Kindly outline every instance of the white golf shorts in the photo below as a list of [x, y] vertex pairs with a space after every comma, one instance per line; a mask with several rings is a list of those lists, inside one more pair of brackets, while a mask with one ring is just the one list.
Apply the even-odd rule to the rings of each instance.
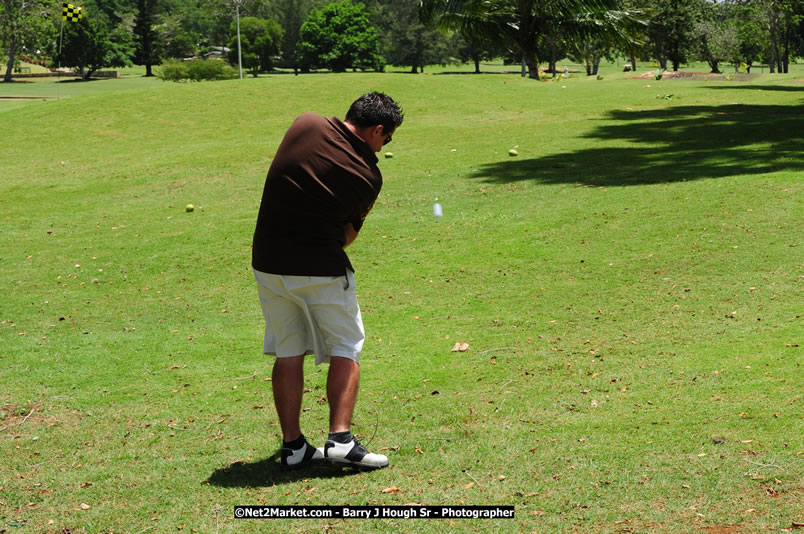
[[315, 354], [316, 365], [329, 361], [331, 356], [349, 358], [359, 363], [365, 337], [361, 314], [357, 299], [353, 272], [347, 272], [346, 276], [334, 277], [282, 275], [269, 274], [254, 270], [261, 305], [265, 321], [264, 354], [273, 355], [279, 358]]

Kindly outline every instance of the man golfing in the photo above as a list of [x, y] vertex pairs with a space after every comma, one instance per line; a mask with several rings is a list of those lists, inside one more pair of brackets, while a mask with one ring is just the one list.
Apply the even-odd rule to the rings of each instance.
[[[281, 466], [294, 469], [319, 460], [364, 467], [379, 468], [389, 465], [387, 456], [368, 452], [351, 433], [350, 425], [359, 385], [359, 360], [365, 336], [356, 294], [354, 271], [344, 249], [355, 240], [381, 189], [382, 179], [376, 155], [391, 138], [404, 119], [401, 108], [386, 94], [371, 92], [353, 102], [343, 121], [310, 113], [299, 116], [285, 134], [267, 174], [253, 242], [252, 264], [265, 321], [264, 353], [276, 356], [272, 376], [274, 400], [282, 431]], [[308, 443], [300, 428], [304, 357], [314, 353], [316, 366], [328, 361], [327, 394], [329, 405], [329, 436], [323, 447], [315, 448]]]

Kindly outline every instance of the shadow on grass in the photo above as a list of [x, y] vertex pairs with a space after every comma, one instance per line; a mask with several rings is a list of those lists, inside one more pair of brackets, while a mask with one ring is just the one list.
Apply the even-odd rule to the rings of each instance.
[[546, 184], [581, 184], [597, 186], [620, 186], [653, 184], [788, 171], [804, 171], [804, 130], [801, 118], [804, 114], [804, 103], [797, 105], [761, 105], [679, 106], [643, 111], [611, 110], [605, 117], [598, 120], [600, 124], [581, 138], [608, 143], [616, 140], [627, 141], [629, 146], [584, 148], [533, 159], [511, 159], [481, 165], [473, 176], [489, 183], [506, 183], [530, 180]]
[[247, 462], [237, 461], [226, 467], [220, 468], [214, 471], [207, 481], [210, 485], [228, 488], [253, 488], [280, 485], [310, 479], [338, 478], [357, 474], [364, 470], [348, 466], [342, 467], [324, 463], [318, 463], [295, 470], [285, 471], [280, 468], [280, 454], [278, 451], [271, 457], [254, 462]]
[[781, 85], [745, 85], [736, 84], [732, 85], [719, 85], [707, 86], [704, 88], [719, 90], [727, 89], [732, 90], [732, 89], [753, 90], [777, 92], [800, 92], [804, 91], [804, 84], [800, 87]]

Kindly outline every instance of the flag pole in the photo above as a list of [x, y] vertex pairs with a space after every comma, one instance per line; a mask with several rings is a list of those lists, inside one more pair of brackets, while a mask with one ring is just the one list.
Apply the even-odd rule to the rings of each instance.
[[62, 18], [60, 28], [59, 46], [58, 57], [57, 80], [57, 101], [60, 100], [60, 84], [61, 62], [62, 41], [63, 35], [64, 20], [64, 16], [62, 13]]

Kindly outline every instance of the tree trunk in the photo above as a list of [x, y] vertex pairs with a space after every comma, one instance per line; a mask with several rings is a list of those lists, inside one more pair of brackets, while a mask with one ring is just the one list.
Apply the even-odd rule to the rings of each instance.
[[12, 76], [13, 68], [15, 60], [16, 46], [17, 46], [16, 39], [12, 38], [11, 43], [8, 50], [8, 60], [6, 72], [3, 81], [9, 84], [12, 80]]
[[587, 58], [586, 64], [585, 62], [586, 74], [587, 76], [591, 76], [592, 74], [592, 66], [589, 60]]
[[599, 66], [600, 62], [598, 61], [594, 63], [593, 64], [593, 68], [592, 75], [597, 75], [598, 73]]
[[476, 74], [480, 74], [481, 73], [480, 68], [480, 60], [479, 56], [476, 55], [473, 59], [474, 59], [475, 68], [475, 72]]
[[659, 63], [659, 67], [663, 70], [667, 70], [667, 59], [665, 58], [659, 58], [658, 63]]
[[710, 64], [711, 69], [710, 73], [715, 74], [721, 74], [721, 72], [718, 67], [719, 62], [717, 61], [709, 61], [709, 66]]
[[414, 64], [411, 69], [410, 73], [413, 74], [417, 74], [418, 70], [418, 69], [417, 65]]
[[521, 64], [521, 77], [526, 77], [527, 75], [527, 66], [525, 58], [523, 56]]
[[633, 55], [631, 58], [632, 70], [634, 72], [636, 72], [636, 59]]
[[155, 75], [152, 72], [152, 66], [150, 63], [146, 63], [146, 72], [145, 77], [151, 77]]
[[540, 80], [539, 69], [539, 64], [537, 60], [534, 59], [526, 61], [528, 72], [528, 77], [531, 79]]

